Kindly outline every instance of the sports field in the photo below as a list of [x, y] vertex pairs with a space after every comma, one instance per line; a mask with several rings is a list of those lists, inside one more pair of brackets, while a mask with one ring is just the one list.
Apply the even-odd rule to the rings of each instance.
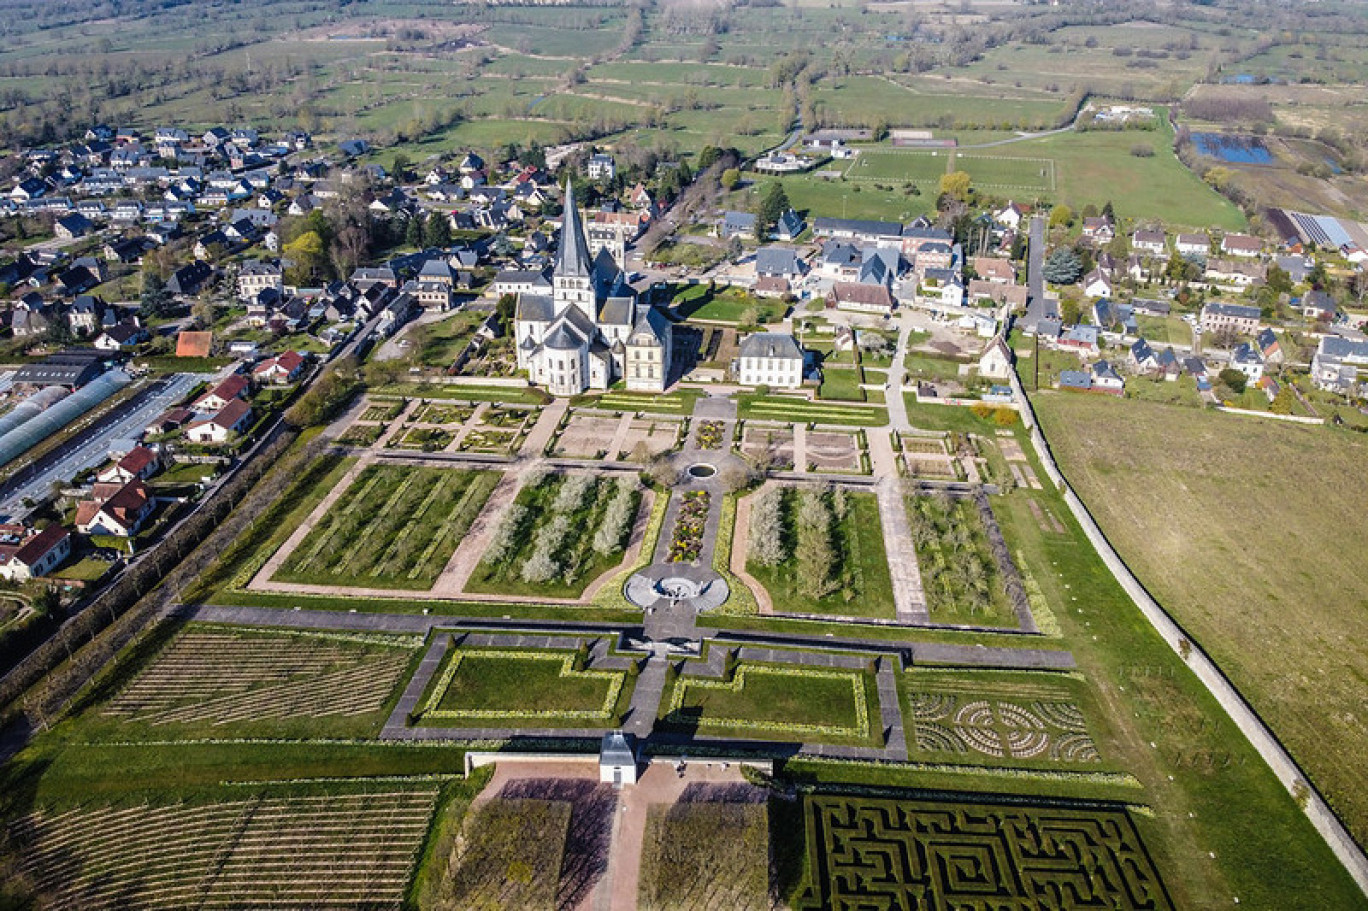
[[1350, 543], [1368, 537], [1368, 494], [1361, 481], [1368, 454], [1368, 439], [1345, 431], [1296, 426], [1151, 403], [1042, 393], [1036, 405], [1043, 429], [1065, 473], [1117, 549], [1152, 593], [1215, 659], [1303, 765], [1360, 841], [1368, 839], [1368, 794], [1362, 786], [1363, 756], [1368, 736], [1368, 581]]

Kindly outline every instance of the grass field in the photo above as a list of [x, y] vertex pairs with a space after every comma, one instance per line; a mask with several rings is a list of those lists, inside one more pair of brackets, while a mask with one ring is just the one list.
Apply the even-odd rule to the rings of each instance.
[[[872, 493], [848, 493], [846, 516], [833, 522], [833, 538], [838, 569], [835, 589], [831, 594], [817, 598], [803, 592], [799, 584], [797, 558], [791, 554], [789, 561], [776, 566], [766, 566], [748, 559], [747, 569], [769, 592], [776, 611], [892, 619], [895, 613], [892, 588], [887, 562], [877, 501]], [[785, 494], [785, 537], [793, 541], [797, 495], [790, 491]]]
[[364, 469], [278, 570], [275, 579], [314, 584], [426, 589], [433, 585], [459, 540], [476, 517], [501, 476], [497, 473], [406, 466], [372, 465]]
[[866, 400], [866, 393], [861, 387], [861, 370], [857, 368], [846, 368], [836, 367], [824, 369], [822, 375], [822, 381], [819, 391], [819, 397], [823, 400], [862, 402]]
[[1054, 159], [992, 155], [990, 150], [983, 153], [963, 153], [951, 155], [945, 151], [933, 152], [885, 149], [880, 148], [863, 151], [845, 172], [846, 180], [911, 181], [930, 186], [929, 190], [924, 187], [923, 192], [935, 192], [934, 186], [949, 169], [968, 172], [974, 186], [995, 191], [1001, 190], [1046, 193], [1056, 190]]
[[674, 296], [672, 305], [681, 317], [707, 321], [760, 324], [773, 323], [781, 319], [787, 310], [787, 304], [771, 298], [758, 298], [742, 290], [727, 288], [711, 291], [708, 285], [699, 284], [685, 287]]
[[1043, 428], [1064, 470], [1121, 554], [1158, 599], [1226, 671], [1305, 768], [1361, 842], [1368, 839], [1368, 795], [1361, 786], [1360, 758], [1368, 741], [1368, 721], [1363, 714], [1368, 657], [1359, 645], [1368, 635], [1368, 585], [1355, 560], [1345, 559], [1344, 543], [1368, 534], [1368, 495], [1359, 480], [1368, 454], [1368, 441], [1358, 435], [1137, 402], [1099, 401], [1086, 396], [1040, 395], [1037, 406]]

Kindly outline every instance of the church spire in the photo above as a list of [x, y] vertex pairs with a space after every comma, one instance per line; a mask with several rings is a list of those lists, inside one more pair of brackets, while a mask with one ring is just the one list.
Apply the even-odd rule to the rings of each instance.
[[559, 245], [553, 266], [555, 277], [579, 277], [586, 278], [591, 275], [592, 263], [579, 211], [575, 202], [572, 182], [567, 178], [565, 186], [565, 195], [563, 223]]

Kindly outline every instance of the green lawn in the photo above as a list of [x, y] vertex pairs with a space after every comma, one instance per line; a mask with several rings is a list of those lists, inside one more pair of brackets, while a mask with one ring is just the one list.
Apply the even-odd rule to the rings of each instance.
[[440, 321], [414, 326], [405, 336], [417, 350], [418, 359], [423, 365], [444, 368], [451, 366], [467, 346], [475, 331], [485, 319], [485, 314], [461, 310]]
[[863, 402], [866, 398], [865, 392], [861, 387], [861, 369], [834, 367], [824, 369], [819, 394], [821, 399], [828, 400]]
[[872, 675], [865, 672], [803, 668], [790, 665], [767, 665], [742, 662], [731, 681], [682, 676], [668, 687], [661, 714], [668, 726], [692, 729], [711, 735], [751, 736], [771, 740], [866, 742], [882, 734], [871, 729], [870, 703], [878, 704]]
[[377, 464], [366, 467], [274, 574], [276, 580], [311, 584], [424, 590], [432, 587], [461, 537], [476, 518], [501, 476], [497, 472]]
[[453, 649], [446, 655], [441, 672], [434, 681], [418, 715], [420, 723], [447, 726], [563, 725], [591, 726], [613, 723], [630, 700], [632, 678], [623, 671], [574, 669], [575, 652], [546, 650], [530, 651], [505, 648]]
[[[776, 566], [765, 566], [752, 559], [747, 560], [747, 571], [767, 589], [777, 611], [784, 612], [892, 619], [896, 614], [877, 501], [873, 493], [846, 493], [848, 506], [845, 517], [833, 522], [833, 539], [837, 556], [837, 582], [835, 590], [826, 596], [815, 598], [800, 589], [796, 556], [790, 556], [789, 560]], [[785, 508], [786, 538], [793, 541], [797, 495], [787, 490], [784, 500]]]
[[737, 323], [766, 324], [777, 322], [782, 319], [788, 306], [773, 298], [759, 298], [741, 289], [727, 288], [710, 291], [708, 285], [699, 284], [685, 287], [674, 295], [672, 304], [681, 318], [707, 321]]
[[1174, 316], [1164, 317], [1137, 315], [1136, 320], [1142, 336], [1150, 341], [1152, 345], [1161, 347], [1169, 345], [1190, 345], [1192, 341], [1191, 327], [1179, 317]]
[[488, 401], [509, 404], [532, 405], [544, 405], [549, 400], [541, 391], [530, 387], [510, 387], [431, 383], [396, 383], [376, 387], [369, 390], [372, 396], [393, 396], [398, 397], [465, 401], [474, 402]]

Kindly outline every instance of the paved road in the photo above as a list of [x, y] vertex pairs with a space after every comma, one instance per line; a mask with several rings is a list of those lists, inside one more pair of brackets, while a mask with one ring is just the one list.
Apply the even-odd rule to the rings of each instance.
[[55, 480], [67, 481], [82, 470], [102, 463], [108, 459], [111, 444], [118, 440], [141, 437], [146, 426], [198, 383], [213, 377], [205, 374], [176, 374], [168, 380], [160, 380], [148, 387], [97, 425], [82, 433], [71, 443], [36, 462], [0, 488], [0, 515], [16, 516], [27, 511], [20, 505], [24, 498], [37, 499], [47, 494]]

